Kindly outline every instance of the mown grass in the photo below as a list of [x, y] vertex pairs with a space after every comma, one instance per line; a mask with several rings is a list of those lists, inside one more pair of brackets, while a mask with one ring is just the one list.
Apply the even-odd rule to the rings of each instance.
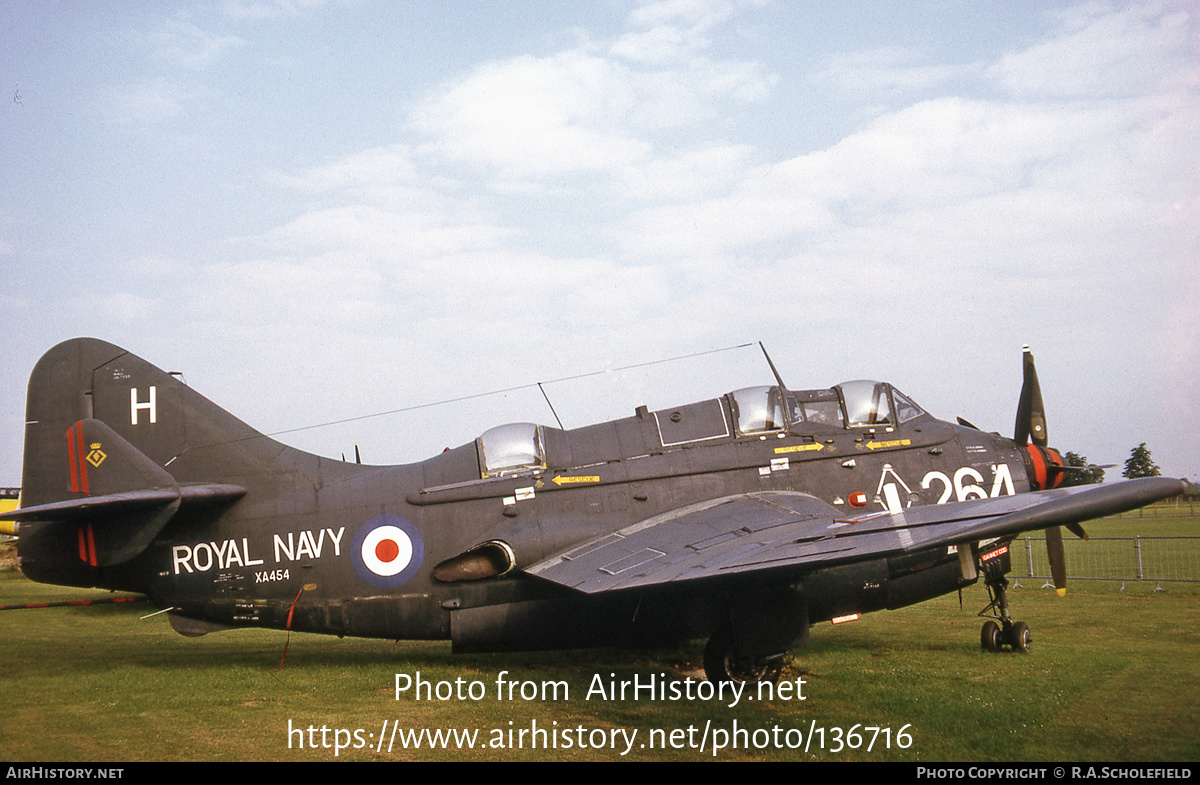
[[[1200, 516], [1184, 514], [1173, 514], [1176, 509], [1168, 502], [1160, 505], [1152, 505], [1144, 511], [1138, 510], [1122, 515], [1089, 521], [1083, 525], [1090, 536], [1111, 537], [1154, 537], [1167, 536], [1171, 537], [1200, 536]], [[1191, 508], [1182, 507], [1181, 512], [1187, 512]]]
[[[636, 746], [626, 757], [613, 748], [428, 750], [342, 749], [338, 760], [713, 760], [712, 749], [643, 749], [652, 729], [710, 728], [756, 730], [825, 728], [824, 750], [782, 749], [722, 749], [716, 759], [972, 761], [1028, 760], [1191, 761], [1200, 757], [1200, 688], [1195, 677], [1200, 659], [1200, 587], [1175, 585], [1165, 592], [1120, 592], [1116, 588], [1088, 584], [1059, 599], [1050, 591], [1023, 589], [1012, 592], [1014, 612], [1034, 629], [1034, 652], [1027, 656], [979, 651], [977, 610], [985, 602], [981, 589], [970, 589], [961, 610], [955, 595], [896, 612], [872, 614], [853, 624], [815, 627], [811, 646], [796, 653], [783, 678], [804, 678], [804, 701], [747, 702], [731, 708], [716, 701], [587, 700], [592, 678], [624, 680], [661, 673], [675, 679], [700, 678], [700, 644], [650, 652], [601, 651], [473, 656], [452, 655], [446, 643], [389, 643], [293, 634], [284, 667], [277, 669], [287, 638], [282, 632], [244, 630], [187, 639], [172, 633], [164, 618], [138, 619], [152, 610], [143, 604], [0, 612], [0, 654], [5, 662], [0, 692], [7, 718], [0, 728], [4, 758], [29, 761], [294, 761], [334, 759], [333, 736], [326, 734], [327, 747], [300, 748], [293, 728], [360, 728], [373, 746], [386, 719], [413, 728], [477, 728], [484, 743], [511, 729], [637, 729]], [[487, 687], [484, 700], [394, 700], [395, 673], [419, 673], [428, 681], [478, 680]], [[520, 682], [567, 682], [569, 700], [497, 701], [495, 683], [501, 671]], [[0, 576], [0, 605], [81, 592], [38, 585], [9, 572]], [[857, 726], [888, 727], [868, 753], [869, 730], [858, 748], [836, 751], [836, 729]], [[896, 733], [907, 725], [910, 747], [898, 749]]]

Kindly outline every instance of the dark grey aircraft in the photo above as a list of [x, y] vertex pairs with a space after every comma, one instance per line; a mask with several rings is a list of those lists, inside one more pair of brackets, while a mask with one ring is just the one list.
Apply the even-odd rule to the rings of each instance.
[[707, 636], [705, 667], [710, 680], [777, 679], [783, 653], [807, 641], [811, 624], [914, 604], [983, 580], [990, 595], [981, 639], [985, 648], [1029, 650], [1029, 627], [1011, 620], [1005, 593], [1010, 541], [1020, 532], [1047, 529], [1056, 585], [1065, 582], [1060, 527], [1141, 506], [1183, 492], [1185, 481], [1157, 478], [1078, 488], [1056, 488], [1067, 469], [1047, 443], [1040, 391], [1028, 351], [1014, 439], [938, 420], [886, 382], [854, 381], [819, 390], [793, 391], [780, 384], [743, 389], [712, 399], [569, 430], [522, 422], [491, 428], [474, 441], [418, 463], [382, 468], [305, 454], [262, 435], [158, 368], [112, 344], [76, 338], [52, 348], [36, 365], [29, 384], [21, 508], [17, 513], [21, 570], [35, 581], [145, 593], [184, 635], [249, 626], [395, 639], [451, 639], [455, 651], [474, 652], [657, 644]]

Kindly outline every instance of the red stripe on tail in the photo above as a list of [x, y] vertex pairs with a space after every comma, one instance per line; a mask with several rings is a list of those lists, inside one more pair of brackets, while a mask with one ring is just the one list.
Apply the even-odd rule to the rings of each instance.
[[73, 432], [76, 426], [72, 426], [68, 430], [66, 435], [67, 441], [69, 466], [70, 470], [71, 486], [71, 492], [78, 493], [80, 489], [78, 474], [78, 466], [75, 445], [75, 441]]

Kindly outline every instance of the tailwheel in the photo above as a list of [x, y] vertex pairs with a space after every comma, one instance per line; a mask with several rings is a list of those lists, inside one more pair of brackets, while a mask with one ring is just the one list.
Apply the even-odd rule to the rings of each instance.
[[704, 655], [704, 668], [707, 679], [716, 684], [725, 682], [744, 683], [767, 682], [773, 684], [777, 683], [781, 674], [783, 662], [783, 654], [766, 657], [762, 656], [741, 657], [736, 654], [734, 637], [731, 628], [724, 627], [715, 632], [706, 645]]

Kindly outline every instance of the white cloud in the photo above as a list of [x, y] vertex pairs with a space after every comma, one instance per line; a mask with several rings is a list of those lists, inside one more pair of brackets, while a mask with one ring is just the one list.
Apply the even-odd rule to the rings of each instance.
[[124, 326], [148, 322], [162, 312], [163, 304], [162, 299], [146, 297], [128, 292], [118, 292], [100, 296], [87, 298], [86, 303], [80, 305], [91, 315]]
[[829, 59], [823, 70], [813, 77], [813, 83], [832, 87], [844, 96], [855, 97], [863, 101], [896, 100], [910, 97], [912, 93], [924, 94], [943, 88], [953, 80], [978, 75], [981, 69], [978, 64], [949, 64], [928, 62], [923, 54], [910, 48], [891, 46], [868, 51], [835, 54]]
[[192, 106], [210, 94], [205, 88], [183, 84], [160, 76], [125, 88], [112, 90], [103, 109], [110, 120], [118, 124], [139, 126], [164, 124], [182, 118]]
[[465, 210], [447, 205], [445, 198], [429, 195], [429, 200], [421, 199], [425, 192], [411, 192], [391, 206], [374, 203], [348, 204], [310, 211], [287, 224], [270, 230], [256, 239], [288, 254], [310, 254], [341, 250], [349, 251], [382, 265], [399, 266], [414, 260], [429, 259], [476, 249], [494, 247], [513, 231], [496, 226], [479, 217], [473, 222], [468, 219]]
[[247, 42], [238, 36], [213, 34], [184, 19], [171, 19], [163, 22], [160, 27], [146, 36], [155, 57], [172, 65], [191, 70], [203, 70], [228, 51], [245, 46]]
[[619, 174], [619, 183], [614, 186], [614, 190], [637, 202], [657, 203], [667, 201], [674, 203], [699, 201], [725, 191], [742, 177], [750, 160], [754, 157], [754, 149], [747, 145], [734, 144], [683, 150], [676, 154], [663, 154], [625, 167]]
[[[1061, 354], [1093, 359], [1088, 346], [1113, 343], [1122, 321], [1154, 301], [1158, 263], [1137, 261], [1172, 248], [1198, 202], [1195, 99], [1180, 85], [1187, 66], [1172, 17], [1118, 12], [1116, 21], [1092, 14], [1078, 26], [991, 63], [939, 64], [912, 50], [879, 48], [828, 58], [820, 79], [886, 97], [891, 107], [826, 147], [802, 154], [768, 152], [737, 121], [762, 122], [755, 107], [807, 120], [803, 107], [772, 104], [773, 76], [758, 62], [709, 59], [711, 24], [734, 5], [673, 3], [640, 7], [628, 36], [544, 55], [488, 61], [443, 84], [414, 106], [400, 139], [276, 180], [313, 200], [304, 213], [244, 243], [255, 255], [243, 265], [206, 271], [214, 285], [248, 292], [215, 305], [232, 319], [304, 337], [374, 335], [373, 348], [450, 379], [468, 356], [476, 379], [503, 378], [515, 344], [582, 344], [618, 357], [644, 352], [647, 339], [665, 351], [781, 335], [823, 358], [832, 352], [953, 378], [969, 373], [995, 350], [1053, 334]], [[1137, 70], [1139, 34], [1169, 79], [1120, 75], [1116, 92], [1097, 91], [1091, 77], [1035, 81], [1036, 63]], [[832, 383], [816, 367], [786, 375], [797, 384]], [[1144, 337], [1121, 349], [1115, 363], [1147, 353]], [[1098, 45], [1103, 30], [1126, 37], [1123, 47]], [[1193, 357], [1185, 328], [1177, 364]], [[940, 392], [909, 390], [925, 402]]]
[[413, 127], [435, 138], [429, 147], [450, 160], [494, 167], [504, 174], [537, 177], [599, 170], [647, 158], [651, 145], [628, 134], [619, 120], [638, 108], [629, 73], [609, 60], [576, 50], [545, 58], [526, 56], [484, 66], [427, 101], [414, 114]]
[[259, 327], [266, 325], [305, 334], [320, 326], [343, 326], [363, 321], [374, 321], [382, 315], [380, 273], [351, 254], [310, 255], [306, 259], [291, 261], [279, 258], [249, 260], [244, 262], [208, 266], [200, 272], [200, 291], [210, 292], [211, 296], [194, 302], [194, 311], [189, 316], [196, 320], [225, 319], [234, 324]]
[[630, 13], [629, 22], [633, 29], [617, 38], [609, 50], [617, 56], [636, 62], [660, 64], [671, 61], [684, 62], [693, 58], [710, 45], [709, 33], [715, 28], [727, 22], [740, 9], [747, 6], [766, 4], [761, 2], [742, 2], [726, 0], [665, 0], [644, 3]]
[[[696, 54], [708, 44], [687, 30], [660, 33], [675, 43], [652, 57], [634, 53], [620, 41], [608, 52], [589, 43], [545, 57], [525, 56], [484, 64], [462, 78], [450, 82], [420, 104], [412, 114], [410, 126], [431, 139], [423, 149], [453, 162], [492, 169], [502, 177], [547, 180], [565, 175], [612, 174], [654, 161], [672, 134], [716, 119], [729, 102], [748, 103], [764, 100], [774, 80], [756, 63], [711, 60]], [[668, 14], [693, 12], [692, 4], [680, 4]], [[694, 13], [710, 7], [702, 2]]]
[[175, 259], [159, 256], [142, 256], [130, 260], [126, 266], [126, 271], [132, 276], [140, 278], [162, 279], [185, 275], [190, 270], [185, 264]]
[[1014, 95], [1070, 99], [1120, 97], [1180, 87], [1189, 83], [1194, 87], [1197, 73], [1194, 24], [1186, 12], [1164, 12], [1164, 6], [1156, 3], [1135, 3], [1116, 11], [1100, 5], [1073, 6], [1063, 13], [1063, 31], [1055, 37], [1020, 51], [1008, 53], [989, 69], [989, 74]]
[[331, 163], [311, 168], [297, 175], [277, 175], [274, 179], [285, 186], [308, 192], [319, 193], [344, 190], [358, 190], [369, 192], [418, 182], [407, 144], [397, 144], [386, 147], [370, 149], [348, 155]]

